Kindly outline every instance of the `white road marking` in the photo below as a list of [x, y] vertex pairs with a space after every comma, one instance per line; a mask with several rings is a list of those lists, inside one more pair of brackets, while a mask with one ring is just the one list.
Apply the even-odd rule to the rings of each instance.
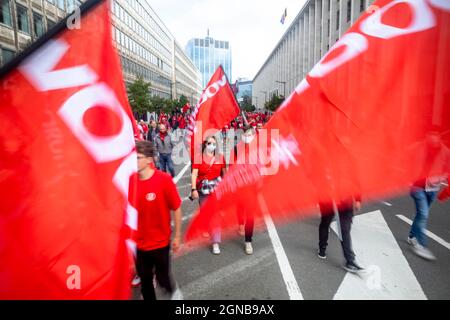
[[191, 185], [191, 183], [186, 184], [181, 186], [178, 186], [178, 189], [187, 188], [185, 187], [190, 187]]
[[275, 227], [272, 219], [268, 211], [267, 206], [263, 198], [259, 193], [258, 198], [264, 217], [267, 228], [277, 259], [288, 293], [291, 300], [303, 300], [303, 297], [289, 262]]
[[[333, 299], [338, 300], [344, 299], [347, 300], [370, 300], [374, 299], [393, 300], [420, 300], [427, 299], [418, 281], [410, 267], [399, 246], [382, 215], [380, 209], [372, 212], [356, 216], [352, 228], [352, 240], [357, 261], [368, 268], [365, 274], [358, 276], [348, 272], [336, 293]], [[336, 229], [336, 224], [332, 223], [332, 228]]]
[[[441, 238], [433, 233], [427, 230], [425, 230], [425, 234], [430, 238], [434, 240], [446, 248], [450, 250], [450, 243]], [[413, 221], [402, 215], [396, 215], [397, 217], [405, 222], [410, 225], [412, 225]]]
[[388, 202], [382, 201], [380, 202], [388, 206], [392, 206], [393, 205]]
[[173, 180], [175, 184], [179, 181], [186, 171], [187, 171], [191, 164], [191, 162], [188, 162], [185, 166]]
[[[233, 263], [208, 273], [202, 272], [203, 276], [181, 287], [187, 300], [208, 298], [208, 295], [216, 291], [220, 292], [221, 286], [226, 286], [230, 283], [241, 283], [247, 279], [249, 274], [257, 274], [264, 271], [264, 269], [273, 264], [273, 251], [268, 247], [265, 249], [256, 250], [250, 259], [240, 259]], [[203, 268], [192, 265], [192, 271], [194, 272]], [[211, 259], [215, 258], [213, 255]]]

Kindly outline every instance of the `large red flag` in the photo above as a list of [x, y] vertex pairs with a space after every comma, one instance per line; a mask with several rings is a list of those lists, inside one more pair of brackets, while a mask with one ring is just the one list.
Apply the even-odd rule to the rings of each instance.
[[130, 261], [126, 243], [128, 235], [126, 223], [136, 229], [136, 215], [127, 200], [129, 178], [136, 169], [133, 133], [134, 120], [127, 100], [118, 55], [112, 44], [108, 2], [92, 0], [80, 7], [83, 14], [80, 29], [66, 30], [65, 22], [60, 23], [23, 55], [0, 71], [0, 188], [1, 192], [0, 215], [0, 299], [129, 299]]
[[[270, 214], [275, 218], [291, 218], [305, 216], [314, 211], [318, 202], [331, 200], [338, 201], [360, 195], [367, 200], [406, 191], [410, 184], [431, 177], [446, 177], [450, 172], [450, 6], [448, 1], [432, 0], [399, 1], [381, 0], [374, 3], [377, 10], [364, 14], [318, 63], [274, 115], [265, 128], [270, 130], [269, 149], [259, 150], [259, 162], [234, 165], [191, 223], [186, 235], [187, 240], [201, 239], [202, 232], [207, 231], [215, 215], [221, 215], [223, 229], [236, 228], [238, 212], [250, 211], [257, 215]], [[258, 140], [266, 141], [261, 132]]]
[[191, 162], [202, 160], [196, 156], [194, 160], [194, 155], [199, 155], [201, 143], [206, 137], [221, 129], [239, 115], [240, 109], [230, 85], [221, 65], [220, 65], [211, 78], [190, 118], [187, 137], [191, 150]]

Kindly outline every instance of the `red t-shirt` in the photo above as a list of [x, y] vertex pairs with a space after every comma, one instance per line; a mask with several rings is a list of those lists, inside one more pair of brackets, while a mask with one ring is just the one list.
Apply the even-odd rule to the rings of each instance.
[[137, 200], [138, 222], [138, 227], [136, 239], [138, 250], [148, 251], [169, 246], [171, 233], [171, 228], [170, 224], [171, 220], [170, 211], [178, 209], [181, 204], [181, 200], [175, 185], [172, 180], [171, 176], [159, 170], [155, 170], [154, 174], [149, 180], [137, 180]]
[[[206, 180], [211, 180], [215, 179], [221, 175], [221, 170], [226, 167], [225, 161], [223, 155], [220, 155], [216, 157], [208, 157], [203, 155], [201, 164], [193, 164], [192, 167], [194, 169], [198, 169], [197, 185], [197, 189], [200, 189], [201, 181]], [[213, 161], [214, 158], [214, 163]]]

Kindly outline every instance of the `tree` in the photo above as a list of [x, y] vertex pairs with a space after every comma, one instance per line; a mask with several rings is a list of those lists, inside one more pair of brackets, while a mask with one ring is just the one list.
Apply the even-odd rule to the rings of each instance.
[[147, 111], [151, 111], [151, 107], [152, 105], [150, 101], [150, 83], [144, 81], [141, 75], [127, 88], [129, 102], [133, 111], [139, 115], [146, 114]]
[[256, 110], [256, 108], [251, 102], [251, 97], [247, 95], [244, 95], [241, 102], [240, 103], [241, 110], [248, 112], [252, 112]]
[[275, 111], [283, 102], [285, 98], [283, 97], [285, 96], [279, 96], [276, 94], [274, 94], [269, 101], [266, 102], [265, 105], [266, 110], [273, 111]]

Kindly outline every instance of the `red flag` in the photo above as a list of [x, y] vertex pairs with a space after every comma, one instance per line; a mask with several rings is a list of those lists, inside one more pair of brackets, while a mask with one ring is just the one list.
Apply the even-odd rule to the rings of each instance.
[[220, 65], [211, 78], [198, 103], [193, 113], [190, 118], [189, 133], [186, 138], [190, 139], [191, 155], [191, 159], [194, 163], [194, 154], [198, 154], [202, 142], [206, 137], [214, 132], [219, 130], [239, 115], [240, 110], [230, 85], [221, 65]]
[[[273, 116], [265, 128], [270, 130], [269, 149], [259, 153], [259, 163], [234, 165], [191, 223], [186, 236], [187, 240], [200, 239], [203, 231], [207, 230], [211, 219], [216, 215], [222, 216], [222, 229], [237, 228], [237, 211], [251, 210], [255, 215], [270, 214], [275, 218], [294, 218], [306, 216], [315, 210], [317, 202], [331, 200], [339, 201], [360, 195], [367, 200], [406, 191], [410, 184], [429, 177], [448, 176], [450, 168], [450, 7], [446, 1], [411, 1], [399, 3], [394, 1], [382, 0], [375, 3], [379, 10], [364, 14], [318, 63]], [[261, 135], [259, 141], [267, 140]]]
[[130, 261], [126, 241], [128, 232], [125, 222], [135, 229], [136, 215], [127, 216], [125, 211], [134, 212], [127, 200], [129, 178], [136, 169], [136, 159], [133, 135], [134, 120], [127, 100], [118, 55], [112, 44], [108, 1], [89, 1], [80, 8], [83, 13], [80, 30], [65, 30], [65, 22], [61, 22], [27, 52], [0, 71], [0, 188], [2, 196], [0, 207], [0, 299], [128, 299], [130, 292]]

